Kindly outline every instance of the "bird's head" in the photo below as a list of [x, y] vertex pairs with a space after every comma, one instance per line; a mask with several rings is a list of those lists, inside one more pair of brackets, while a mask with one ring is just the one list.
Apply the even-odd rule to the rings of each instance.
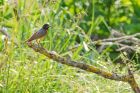
[[50, 27], [49, 24], [44, 24], [42, 28], [46, 30]]

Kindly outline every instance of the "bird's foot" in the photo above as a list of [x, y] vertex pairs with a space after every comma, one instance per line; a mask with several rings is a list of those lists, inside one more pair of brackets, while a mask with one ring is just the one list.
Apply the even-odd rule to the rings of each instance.
[[27, 46], [31, 46], [34, 45], [30, 42], [25, 42], [29, 45]]

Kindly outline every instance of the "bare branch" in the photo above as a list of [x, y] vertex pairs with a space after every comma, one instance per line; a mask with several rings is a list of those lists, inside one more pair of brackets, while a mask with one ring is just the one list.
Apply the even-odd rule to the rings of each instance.
[[[86, 44], [91, 45], [91, 44], [94, 45], [98, 45], [102, 46], [115, 45], [120, 46], [120, 48], [115, 50], [117, 51], [130, 50], [128, 49], [135, 51], [137, 50], [137, 46], [140, 46], [140, 39], [136, 37], [139, 36], [140, 36], [140, 33], [135, 33], [137, 34], [129, 35], [122, 35], [121, 37], [117, 37], [113, 38], [112, 37], [107, 39], [99, 40], [88, 43]], [[83, 46], [80, 44], [78, 44], [73, 47], [69, 48], [69, 50], [72, 50], [79, 47], [79, 46]]]
[[82, 62], [79, 62], [71, 60], [71, 58], [62, 57], [56, 53], [57, 52], [51, 51], [51, 52], [44, 48], [36, 44], [27, 43], [29, 47], [33, 49], [34, 51], [39, 52], [39, 53], [44, 55], [49, 58], [59, 63], [74, 67], [79, 68], [86, 71], [94, 73], [103, 77], [107, 79], [118, 81], [121, 81], [129, 83], [131, 87], [135, 93], [140, 93], [140, 88], [139, 88], [137, 83], [136, 82], [132, 73], [130, 73], [127, 75], [121, 75], [114, 73], [110, 73], [112, 72], [105, 71], [102, 69], [98, 68], [94, 66], [89, 65]]
[[94, 66], [89, 65], [82, 62], [72, 61], [71, 58], [67, 58], [59, 56], [56, 52], [50, 52], [44, 48], [36, 44], [27, 43], [29, 44], [27, 45], [35, 51], [40, 53], [53, 60], [62, 64], [68, 65], [69, 66], [76, 67], [82, 69], [86, 71], [95, 73], [105, 78], [113, 80], [120, 81], [128, 82], [130, 78], [130, 76], [128, 75], [120, 75], [113, 73], [108, 72], [98, 68]]

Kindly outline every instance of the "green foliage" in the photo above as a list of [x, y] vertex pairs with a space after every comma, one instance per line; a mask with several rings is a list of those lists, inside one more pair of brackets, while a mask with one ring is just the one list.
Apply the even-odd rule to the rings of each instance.
[[[52, 26], [48, 32], [48, 36], [41, 43], [46, 49], [58, 52], [60, 55], [65, 56], [68, 54], [75, 60], [80, 61], [84, 61], [91, 65], [95, 65], [106, 70], [111, 71], [115, 67], [110, 63], [106, 63], [104, 57], [109, 58], [107, 54], [109, 50], [105, 50], [101, 55], [96, 51], [95, 46], [89, 46], [88, 45], [91, 41], [91, 36], [97, 35], [101, 38], [105, 38], [109, 36], [110, 32], [109, 28], [116, 28], [120, 30], [122, 27], [126, 34], [130, 34], [138, 32], [140, 28], [139, 19], [139, 9], [140, 5], [138, 0], [117, 0], [121, 2], [118, 2], [115, 0], [0, 0], [0, 28], [5, 27], [10, 35], [11, 39], [6, 48], [4, 39], [0, 39], [0, 92], [3, 93], [14, 93], [18, 92], [22, 93], [52, 93], [56, 92], [65, 93], [86, 93], [84, 92], [93, 93], [101, 93], [105, 92], [110, 93], [116, 93], [116, 91], [119, 93], [132, 93], [132, 92], [129, 86], [120, 82], [106, 80], [91, 73], [85, 72], [74, 68], [59, 64], [49, 59], [44, 56], [37, 53], [30, 49], [24, 42], [26, 40], [30, 37], [32, 33], [39, 29], [44, 24], [48, 22]], [[83, 45], [70, 53], [69, 48], [74, 46], [77, 44]], [[85, 48], [86, 44], [91, 49], [90, 52]], [[0, 38], [3, 36], [0, 33]], [[120, 73], [124, 73], [124, 70]], [[17, 45], [14, 44], [16, 41]]]

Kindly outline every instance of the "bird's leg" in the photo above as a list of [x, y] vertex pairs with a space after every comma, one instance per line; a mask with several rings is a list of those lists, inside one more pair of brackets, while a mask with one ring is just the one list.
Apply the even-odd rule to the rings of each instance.
[[40, 44], [40, 40], [38, 39], [37, 38], [36, 42], [39, 46]]
[[30, 46], [32, 46], [32, 42], [25, 42]]
[[37, 38], [36, 43], [39, 45], [40, 42]]
[[36, 42], [39, 46], [42, 46], [40, 42], [40, 39], [37, 39]]

